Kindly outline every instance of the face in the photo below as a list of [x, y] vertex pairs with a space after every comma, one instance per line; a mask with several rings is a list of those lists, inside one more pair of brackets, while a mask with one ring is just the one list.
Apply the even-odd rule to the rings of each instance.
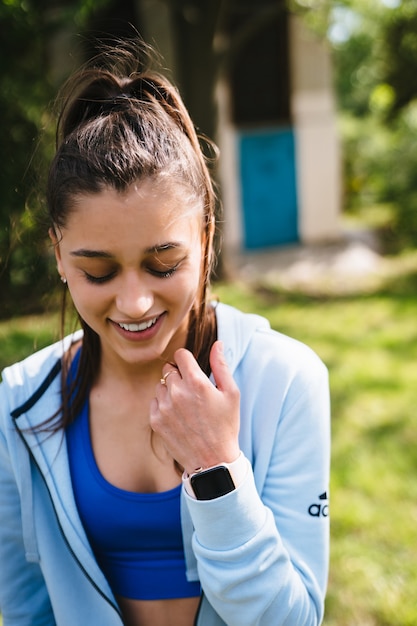
[[109, 188], [97, 194], [77, 196], [65, 227], [60, 230], [58, 241], [52, 233], [60, 275], [65, 277], [75, 306], [81, 317], [100, 337], [103, 363], [138, 366], [162, 365], [162, 361], [171, 360], [176, 349], [185, 346], [188, 328], [189, 313], [196, 298], [200, 283], [202, 259], [202, 207], [192, 203], [178, 187], [166, 189], [150, 181], [131, 186], [127, 192], [121, 193]]

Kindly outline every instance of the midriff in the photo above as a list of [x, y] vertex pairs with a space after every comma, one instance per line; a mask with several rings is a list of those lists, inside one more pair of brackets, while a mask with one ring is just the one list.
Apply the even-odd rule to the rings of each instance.
[[199, 597], [173, 599], [163, 600], [135, 600], [119, 597], [117, 597], [122, 612], [125, 626], [193, 626], [194, 624], [200, 600]]

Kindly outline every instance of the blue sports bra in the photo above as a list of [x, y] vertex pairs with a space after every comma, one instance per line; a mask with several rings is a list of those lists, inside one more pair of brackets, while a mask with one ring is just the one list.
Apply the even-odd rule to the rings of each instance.
[[201, 592], [200, 582], [187, 582], [185, 572], [185, 562], [180, 513], [180, 499], [181, 485], [169, 491], [158, 493], [139, 493], [122, 490], [107, 482], [98, 469], [92, 449], [89, 426], [89, 408], [87, 400], [80, 414], [67, 430], [67, 443], [74, 494], [80, 517], [98, 562], [107, 578], [114, 594], [128, 598], [146, 600], [192, 597], [199, 596]]

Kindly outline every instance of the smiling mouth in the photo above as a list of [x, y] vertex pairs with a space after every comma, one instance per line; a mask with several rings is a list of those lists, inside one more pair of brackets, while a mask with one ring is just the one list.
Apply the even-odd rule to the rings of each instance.
[[152, 327], [156, 323], [160, 316], [158, 316], [145, 322], [139, 323], [116, 323], [119, 327], [126, 331], [133, 332], [142, 332]]

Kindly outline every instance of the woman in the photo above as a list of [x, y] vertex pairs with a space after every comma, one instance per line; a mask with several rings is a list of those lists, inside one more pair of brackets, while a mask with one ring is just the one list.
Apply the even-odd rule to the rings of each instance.
[[307, 626], [321, 623], [327, 577], [328, 547], [327, 497], [329, 456], [328, 372], [311, 349], [270, 329], [267, 320], [209, 301], [209, 277], [213, 266], [214, 194], [209, 172], [190, 118], [175, 88], [164, 78], [139, 65], [133, 53], [127, 48], [105, 54], [106, 65], [83, 69], [70, 80], [61, 99], [57, 151], [49, 172], [47, 199], [58, 271], [70, 294], [82, 326], [81, 330], [4, 371], [0, 394], [0, 603], [4, 626], [98, 624], [102, 626], [221, 626]]

